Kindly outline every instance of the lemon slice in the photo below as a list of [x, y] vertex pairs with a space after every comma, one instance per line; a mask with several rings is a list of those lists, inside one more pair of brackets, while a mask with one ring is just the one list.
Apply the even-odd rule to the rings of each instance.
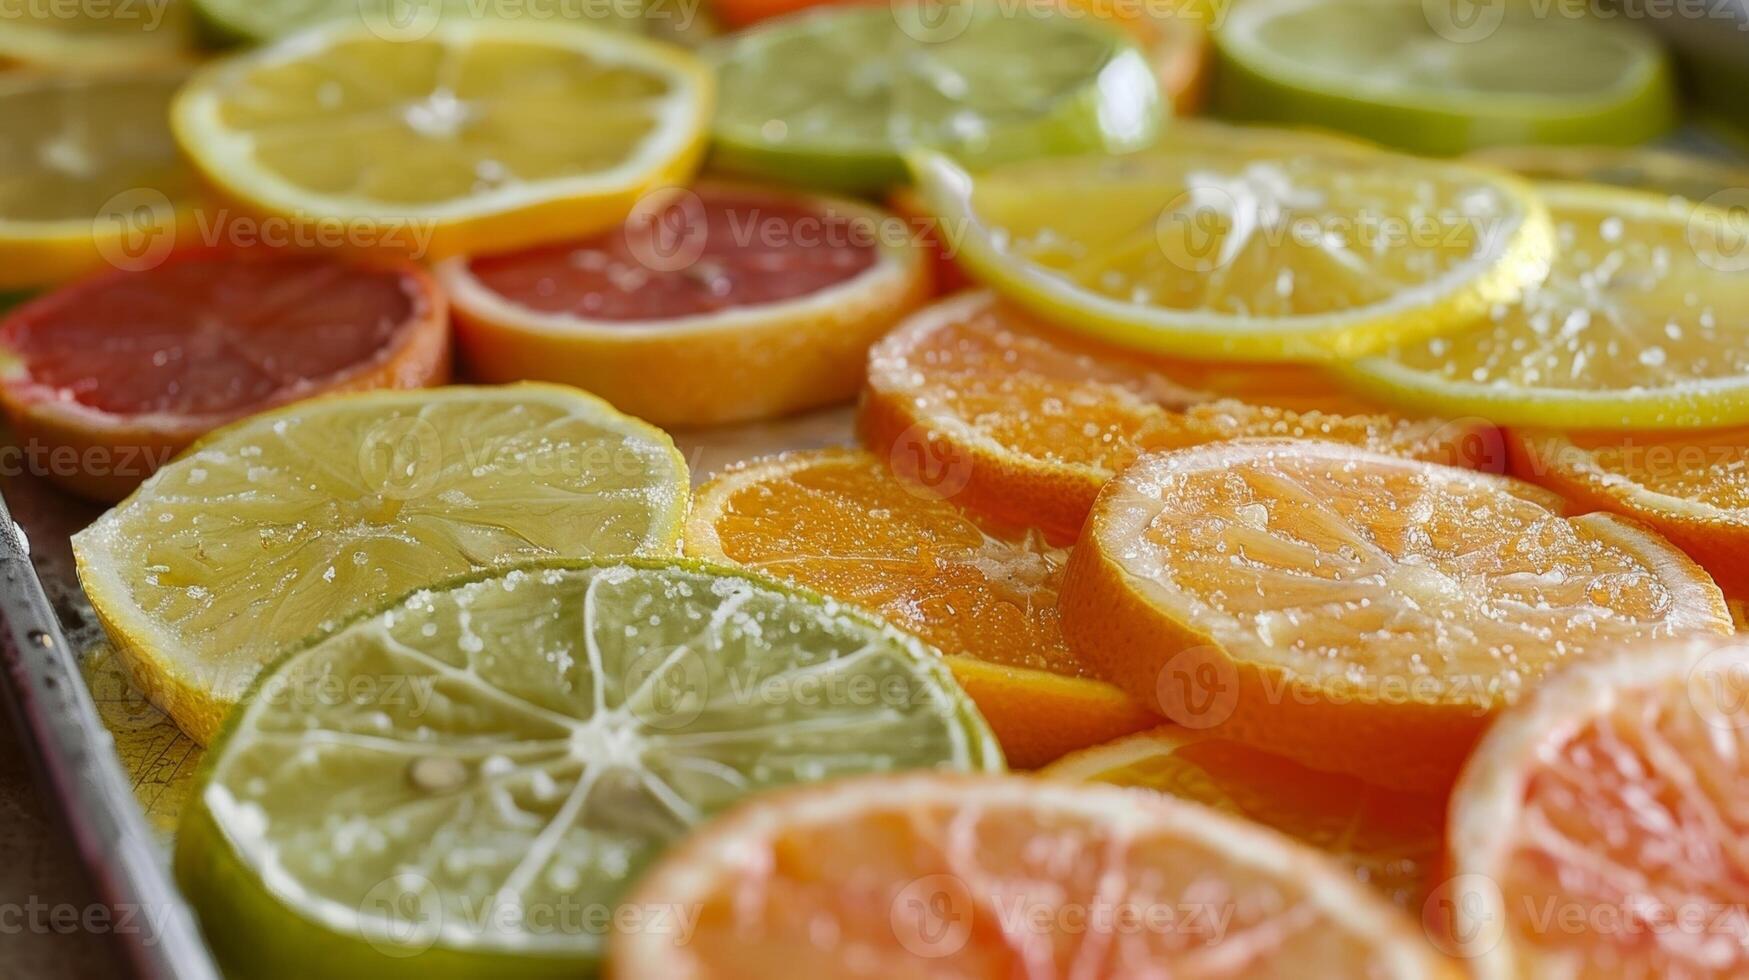
[[989, 0], [956, 0], [946, 3], [828, 8], [765, 23], [728, 39], [715, 49], [723, 100], [715, 123], [713, 165], [746, 174], [853, 191], [870, 191], [905, 182], [904, 149], [919, 146], [939, 148], [965, 159], [986, 162], [1095, 150], [1123, 150], [1145, 145], [1153, 138], [1163, 106], [1158, 84], [1140, 49], [1115, 26], [1082, 13], [1056, 13], [1033, 6], [1013, 10]]
[[[686, 562], [542, 563], [422, 590], [288, 656], [268, 674], [215, 746], [178, 833], [176, 868], [221, 959], [235, 975], [258, 977], [553, 977], [590, 975], [610, 932], [634, 929], [621, 893], [663, 846], [741, 797], [775, 786], [877, 771], [922, 768], [987, 771], [1003, 767], [994, 739], [933, 649], [850, 608], [749, 575]], [[642, 929], [672, 928], [677, 939], [696, 910], [650, 908]]]
[[217, 62], [194, 75], [173, 106], [172, 123], [179, 142], [195, 165], [226, 193], [259, 210], [316, 230], [342, 223], [349, 244], [395, 248], [428, 257], [501, 250], [612, 226], [624, 218], [641, 195], [660, 185], [684, 182], [701, 155], [714, 84], [703, 64], [680, 47], [578, 26], [557, 30], [537, 20], [440, 20], [414, 40], [385, 40], [380, 27], [347, 19]]
[[0, 290], [53, 284], [107, 265], [136, 270], [160, 263], [176, 245], [179, 223], [195, 193], [196, 176], [181, 163], [166, 118], [171, 98], [184, 77], [177, 69], [143, 69], [124, 76], [49, 77], [22, 75], [0, 81]]
[[110, 72], [186, 62], [193, 31], [188, 3], [183, 0], [110, 0], [106, 2], [76, 2], [72, 0], [12, 0], [0, 5], [0, 68], [11, 64], [47, 69], [60, 73], [94, 71]]
[[1461, 333], [1408, 344], [1352, 365], [1357, 381], [1396, 401], [1485, 417], [1501, 424], [1580, 428], [1688, 428], [1749, 422], [1749, 213], [1714, 208], [1677, 198], [1581, 185], [1546, 184], [1541, 191], [1555, 219], [1558, 251], [1547, 281], [1516, 303], [1502, 305]]
[[1672, 127], [1676, 119], [1675, 84], [1667, 61], [1653, 37], [1623, 24], [1538, 10], [1534, 5], [1505, 2], [1473, 4], [1407, 0], [1252, 0], [1235, 6], [1215, 34], [1219, 64], [1215, 87], [1216, 107], [1230, 118], [1328, 126], [1419, 153], [1451, 153], [1502, 143], [1598, 143], [1626, 145], [1653, 139]]
[[1129, 345], [1183, 355], [1240, 359], [1344, 357], [1380, 348], [1394, 341], [1445, 331], [1515, 297], [1545, 269], [1551, 242], [1547, 216], [1527, 184], [1502, 173], [1363, 149], [1298, 133], [1198, 129], [1151, 150], [1123, 156], [1096, 155], [1004, 165], [972, 174], [940, 153], [916, 152], [910, 159], [930, 210], [940, 218], [963, 263], [1008, 297], [1066, 325]]
[[494, 388], [464, 387], [340, 396], [299, 403], [217, 430], [149, 479], [139, 490], [73, 538], [81, 583], [141, 690], [193, 738], [204, 743], [265, 661], [292, 643], [419, 586], [477, 569], [542, 557], [676, 552], [686, 502], [687, 468], [667, 435], [574, 388], [530, 384]]

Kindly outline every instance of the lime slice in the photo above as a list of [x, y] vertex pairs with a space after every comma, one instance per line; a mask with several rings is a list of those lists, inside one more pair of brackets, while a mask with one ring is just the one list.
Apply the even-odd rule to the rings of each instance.
[[1215, 98], [1219, 111], [1234, 118], [1328, 126], [1416, 152], [1448, 154], [1481, 146], [1512, 143], [1569, 143], [1633, 144], [1659, 136], [1675, 123], [1675, 87], [1664, 55], [1655, 40], [1625, 25], [1559, 14], [1516, 3], [1418, 3], [1411, 0], [1252, 0], [1236, 5], [1216, 35], [1219, 62]]
[[520, 0], [514, 3], [482, 2], [478, 0], [193, 0], [195, 14], [205, 38], [217, 43], [260, 43], [315, 25], [345, 19], [380, 28], [386, 34], [400, 36], [416, 35], [444, 18], [467, 19], [522, 19], [553, 26], [583, 26], [650, 34], [665, 33], [668, 25], [694, 21], [697, 10], [683, 8], [680, 0]]
[[661, 847], [741, 797], [766, 788], [866, 772], [927, 768], [986, 771], [1003, 767], [994, 739], [933, 648], [847, 607], [746, 574], [689, 562], [547, 563], [442, 585], [365, 617], [282, 659], [225, 727], [178, 833], [176, 871], [222, 961], [253, 976], [578, 976], [596, 961], [609, 930], [672, 928], [680, 940], [687, 910], [615, 908], [625, 888]]
[[1527, 184], [1498, 171], [1402, 156], [1299, 133], [1228, 127], [1171, 127], [1156, 148], [1119, 156], [1091, 155], [1014, 163], [970, 173], [941, 154], [917, 151], [912, 156], [919, 187], [967, 267], [1000, 292], [1052, 321], [1127, 345], [1184, 356], [1229, 359], [1328, 359], [1345, 357], [1461, 326], [1542, 276], [1551, 244], [1547, 215]]
[[1715, 159], [1649, 148], [1512, 146], [1491, 148], [1471, 154], [1470, 159], [1510, 169], [1530, 178], [1612, 185], [1728, 205], [1749, 202], [1749, 166]]
[[715, 125], [714, 164], [728, 170], [862, 192], [906, 182], [901, 151], [918, 146], [937, 148], [980, 163], [1095, 150], [1119, 151], [1144, 145], [1153, 139], [1163, 107], [1157, 83], [1143, 54], [1118, 28], [1088, 16], [1073, 17], [973, 0], [945, 3], [824, 9], [765, 23], [727, 40], [711, 51], [719, 66], [720, 103]]
[[1681, 429], [1749, 423], [1749, 211], [1720, 209], [1678, 198], [1587, 185], [1550, 183], [1540, 187], [1556, 225], [1557, 251], [1549, 277], [1515, 304], [1503, 305], [1459, 332], [1397, 347], [1347, 368], [1366, 389], [1399, 402], [1459, 415], [1476, 415], [1503, 425], [1591, 429]]
[[73, 0], [11, 0], [0, 4], [0, 69], [14, 64], [61, 73], [94, 71], [109, 72], [187, 62], [192, 34], [189, 4], [182, 0], [105, 0], [96, 3]]
[[676, 552], [689, 482], [685, 465], [666, 433], [616, 412], [596, 397], [562, 386], [525, 384], [496, 388], [462, 387], [340, 396], [294, 404], [215, 431], [154, 475], [133, 494], [73, 539], [81, 583], [141, 689], [193, 738], [205, 742], [266, 660], [295, 642], [419, 586], [477, 569], [550, 556]]

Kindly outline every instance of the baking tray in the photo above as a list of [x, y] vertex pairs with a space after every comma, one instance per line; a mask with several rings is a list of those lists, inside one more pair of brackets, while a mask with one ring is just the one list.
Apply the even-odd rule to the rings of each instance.
[[[72, 498], [38, 475], [6, 472], [0, 482], [0, 663], [9, 674], [12, 713], [35, 766], [39, 789], [70, 835], [100, 900], [112, 910], [150, 910], [136, 916], [143, 929], [113, 930], [135, 975], [145, 980], [217, 980], [219, 975], [167, 871], [169, 845], [200, 760], [202, 750], [130, 685], [76, 578], [69, 537], [101, 515], [103, 507]], [[845, 407], [760, 425], [675, 433], [675, 442], [686, 458], [695, 484], [737, 461], [792, 449], [816, 448], [852, 442], [852, 411]]]

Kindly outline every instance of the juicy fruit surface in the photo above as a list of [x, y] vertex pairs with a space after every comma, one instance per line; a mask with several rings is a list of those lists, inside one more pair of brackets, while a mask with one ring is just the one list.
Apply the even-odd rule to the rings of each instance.
[[[893, 476], [879, 457], [860, 451], [827, 450], [791, 454], [751, 464], [720, 477], [698, 490], [686, 535], [686, 550], [700, 558], [724, 560], [792, 581], [871, 611], [939, 648], [997, 732], [1013, 765], [1037, 766], [1075, 748], [1152, 725], [1157, 720], [1116, 689], [1099, 681], [1067, 647], [1058, 623], [1057, 595], [1067, 551], [1047, 544], [1036, 530], [1009, 528], [978, 519], [922, 487]], [[971, 670], [963, 657], [996, 667], [995, 671]]]
[[[223, 836], [207, 842], [262, 876], [267, 896], [331, 931], [376, 944], [436, 942], [439, 949], [594, 958], [606, 932], [515, 915], [598, 905], [611, 909], [656, 850], [747, 792], [892, 767], [1000, 768], [987, 732], [927, 647], [869, 619], [755, 578], [672, 562], [536, 566], [420, 592], [291, 656], [268, 675], [216, 747], [199, 802]], [[409, 882], [421, 916], [372, 902], [385, 883]], [[314, 693], [331, 680], [377, 696], [334, 700]], [[180, 862], [186, 880], [212, 858], [185, 844]], [[247, 954], [253, 936], [221, 937], [233, 955]], [[240, 901], [246, 896], [196, 893], [207, 902]], [[873, 701], [844, 694], [865, 688], [886, 693]], [[412, 921], [432, 925], [432, 934], [407, 933]]]
[[[1740, 696], [1748, 660], [1739, 641], [1727, 638], [1641, 648], [1562, 672], [1530, 701], [1516, 708], [1477, 751], [1453, 808], [1454, 871], [1484, 877], [1493, 887], [1475, 891], [1491, 901], [1459, 903], [1457, 921], [1457, 935], [1503, 937], [1490, 949], [1475, 948], [1477, 976], [1652, 977], [1722, 977], [1742, 975], [1749, 962], [1741, 943], [1743, 888], [1734, 849], [1746, 831], [1743, 759], [1749, 746], [1749, 719]], [[1570, 910], [1552, 925], [1540, 913], [1550, 908]]]
[[689, 548], [704, 558], [715, 547], [737, 564], [786, 578], [878, 613], [947, 652], [964, 653], [988, 662], [1077, 676], [1090, 674], [1064, 645], [1057, 623], [1056, 598], [1067, 550], [1047, 545], [1036, 532], [981, 524], [968, 514], [889, 474], [881, 460], [865, 452], [825, 451], [789, 455], [730, 474], [700, 490], [696, 511], [713, 522], [689, 533]]
[[176, 201], [192, 196], [196, 180], [179, 162], [176, 146], [165, 118], [171, 95], [184, 80], [180, 72], [150, 71], [133, 74], [126, 79], [28, 79], [0, 87], [0, 157], [9, 178], [0, 187], [0, 221], [92, 221], [117, 194], [151, 187]]
[[1235, 741], [1184, 729], [1168, 728], [1129, 737], [1064, 758], [1043, 771], [1048, 776], [1146, 789], [1206, 805], [1263, 825], [1334, 856], [1353, 869], [1355, 879], [1378, 890], [1398, 906], [1417, 912], [1440, 862], [1446, 801], [1442, 796], [1409, 793], [1373, 786], [1353, 777], [1316, 771]]
[[[984, 294], [947, 301], [920, 313], [871, 349], [868, 396], [863, 409], [864, 429], [893, 454], [909, 451], [899, 430], [922, 424], [969, 470], [969, 489], [990, 491], [977, 505], [1013, 521], [1042, 521], [1055, 536], [1074, 536], [1099, 486], [1145, 451], [1244, 437], [1320, 438], [1440, 462], [1486, 464], [1493, 433], [1485, 424], [1403, 419], [1342, 388], [1332, 376], [1311, 367], [1228, 364], [1150, 357], [1076, 337]], [[1048, 510], [1028, 506], [1016, 487], [1026, 483], [1057, 486], [1052, 492], [1075, 497], [1059, 519]], [[1002, 456], [1012, 465], [984, 465], [979, 457]]]
[[139, 491], [74, 538], [81, 580], [99, 613], [129, 653], [134, 675], [193, 738], [210, 737], [221, 707], [237, 699], [266, 659], [286, 646], [411, 589], [478, 568], [543, 557], [668, 551], [674, 546], [684, 505], [686, 470], [667, 436], [571, 388], [528, 385], [343, 396], [298, 404], [221, 429], [156, 474]]
[[1733, 257], [1749, 238], [1743, 216], [1661, 197], [1551, 184], [1540, 188], [1555, 217], [1557, 252], [1549, 277], [1517, 303], [1501, 305], [1468, 330], [1403, 346], [1356, 365], [1358, 371], [1403, 400], [1453, 411], [1475, 411], [1505, 424], [1669, 428], [1730, 424], [1748, 419], [1749, 349], [1742, 340], [1749, 327], [1749, 280]]
[[1118, 29], [1086, 18], [1031, 11], [1009, 16], [992, 6], [968, 3], [934, 24], [923, 7], [872, 8], [859, 5], [823, 9], [761, 26], [730, 40], [717, 52], [722, 104], [715, 131], [721, 161], [734, 169], [847, 188], [873, 190], [904, 181], [900, 153], [911, 146], [940, 147], [984, 161], [1106, 149], [1119, 150], [1145, 145], [1155, 131], [1159, 110], [1158, 88], [1142, 55]]
[[[760, 977], [793, 970], [797, 975], [1138, 976], [1165, 971], [1206, 977], [1439, 976], [1443, 968], [1409, 921], [1319, 856], [1258, 828], [1176, 801], [1130, 791], [1010, 777], [976, 779], [920, 776], [878, 778], [785, 792], [745, 804], [672, 853], [634, 890], [634, 903], [699, 903], [698, 927], [684, 943], [667, 936], [617, 935], [611, 961], [613, 976]], [[1167, 927], [1141, 928], [1121, 917], [1150, 909]]]
[[1515, 295], [1540, 269], [1549, 238], [1540, 206], [1513, 179], [1485, 171], [1354, 148], [1297, 135], [1250, 131], [1229, 142], [1194, 138], [1134, 154], [1030, 161], [968, 173], [941, 156], [918, 156], [914, 165], [933, 212], [962, 222], [963, 260], [1020, 302], [1068, 324], [1139, 346], [1195, 356], [1327, 358], [1441, 330]]
[[[854, 217], [814, 206], [807, 198], [733, 190], [708, 190], [702, 193], [686, 192], [671, 208], [685, 226], [677, 233], [659, 226], [647, 233], [626, 227], [575, 242], [471, 260], [468, 269], [482, 285], [528, 309], [590, 320], [644, 322], [674, 319], [797, 299], [851, 280], [874, 266], [881, 256], [872, 229], [861, 226]], [[648, 250], [661, 244], [664, 233], [679, 237], [668, 245], [676, 250], [696, 244], [697, 256], [671, 269], [665, 261], [652, 262]]]
[[374, 270], [315, 255], [234, 257], [216, 256], [181, 260], [141, 274], [113, 276], [76, 286], [0, 324], [0, 347], [21, 362], [31, 382], [60, 398], [116, 415], [159, 413], [225, 417], [381, 359], [414, 319], [431, 314], [432, 299], [419, 280], [399, 269]]
[[1709, 625], [1722, 602], [1710, 580], [1663, 541], [1605, 515], [1562, 516], [1559, 498], [1514, 480], [1330, 446], [1286, 442], [1220, 446], [1149, 456], [1114, 482], [1091, 524], [1088, 541], [1151, 587], [1167, 617], [1212, 638], [1234, 657], [1281, 668], [1323, 684], [1375, 691], [1389, 678], [1427, 679], [1432, 698], [1494, 705], [1515, 695], [1558, 660], [1608, 641], [1641, 638]]

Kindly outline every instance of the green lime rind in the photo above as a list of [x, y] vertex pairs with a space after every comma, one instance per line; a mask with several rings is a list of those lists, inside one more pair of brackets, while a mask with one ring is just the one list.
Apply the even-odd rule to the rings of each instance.
[[1452, 20], [1434, 6], [1390, 0], [1263, 0], [1238, 6], [1215, 34], [1217, 62], [1214, 103], [1219, 114], [1237, 120], [1329, 127], [1413, 152], [1446, 156], [1493, 145], [1530, 144], [1634, 145], [1659, 137], [1677, 124], [1677, 96], [1670, 64], [1655, 39], [1619, 24], [1561, 16], [1540, 17], [1509, 4], [1470, 7], [1477, 20]]
[[941, 20], [924, 23], [906, 7], [826, 7], [767, 22], [706, 47], [719, 75], [719, 109], [713, 129], [712, 164], [716, 169], [848, 192], [872, 192], [907, 182], [903, 152], [916, 147], [934, 148], [975, 165], [1086, 152], [1121, 152], [1152, 144], [1167, 110], [1145, 56], [1132, 40], [1110, 24], [1087, 18], [1009, 11], [989, 2], [917, 6], [938, 12]]
[[[697, 19], [676, 0], [533, 0], [512, 4], [482, 3], [476, 0], [227, 0], [193, 0], [196, 35], [206, 47], [221, 48], [235, 45], [264, 43], [307, 28], [345, 18], [357, 19], [391, 38], [416, 39], [443, 17], [524, 19], [608, 29], [643, 30], [662, 37], [666, 30], [684, 37]], [[677, 21], [684, 10], [686, 26], [668, 29], [659, 21]]]
[[[934, 649], [854, 608], [747, 572], [686, 559], [549, 560], [459, 578], [362, 615], [276, 660], [225, 723], [203, 763], [176, 840], [175, 871], [225, 969], [253, 977], [560, 977], [593, 972], [624, 888], [668, 841], [751, 791], [851, 773], [925, 767], [997, 772], [1004, 767], [996, 739]], [[645, 927], [685, 929], [677, 911], [643, 909]], [[552, 851], [519, 879], [521, 860], [545, 838]]]

